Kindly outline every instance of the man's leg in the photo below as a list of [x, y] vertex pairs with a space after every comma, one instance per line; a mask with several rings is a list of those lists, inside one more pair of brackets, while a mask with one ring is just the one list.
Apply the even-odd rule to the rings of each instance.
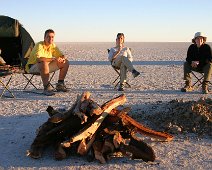
[[121, 60], [123, 64], [127, 67], [127, 68], [131, 73], [134, 69], [134, 68], [131, 61], [126, 57], [125, 56], [121, 56]]
[[67, 60], [65, 60], [65, 63], [59, 63], [58, 61], [58, 66], [60, 70], [59, 76], [59, 80], [64, 80], [67, 74], [69, 67], [69, 61]]
[[184, 65], [184, 75], [185, 85], [181, 90], [182, 92], [186, 92], [191, 91], [193, 90], [192, 86], [191, 77], [191, 73], [192, 69], [191, 65], [187, 62], [185, 62]]
[[125, 56], [121, 56], [122, 63], [126, 66], [129, 71], [133, 73], [132, 74], [134, 78], [138, 76], [139, 74], [140, 76], [140, 72], [136, 71], [133, 66], [131, 61]]
[[120, 69], [120, 86], [118, 90], [121, 91], [125, 90], [124, 89], [124, 83], [126, 82], [127, 74], [127, 68], [122, 62]]
[[50, 87], [49, 84], [49, 63], [51, 62], [40, 62], [36, 64], [35, 64], [31, 67], [29, 72], [33, 74], [33, 73], [36, 74], [34, 73], [39, 73], [41, 77], [43, 83], [44, 89], [43, 94], [44, 92], [44, 94], [49, 96], [54, 95], [54, 93]]
[[187, 62], [185, 62], [184, 65], [184, 80], [190, 82], [191, 84], [191, 73], [192, 69], [191, 65]]
[[49, 62], [40, 62], [35, 64], [30, 68], [29, 72], [33, 74], [39, 73], [41, 75], [42, 81], [44, 86], [48, 85], [49, 75]]
[[133, 76], [136, 77], [140, 74], [139, 72], [135, 70], [133, 66], [131, 61], [125, 56], [121, 56], [117, 58], [116, 58], [114, 63], [116, 63], [114, 64], [120, 67], [121, 67], [121, 64], [124, 64], [127, 69], [131, 72], [132, 72]]
[[127, 74], [127, 67], [123, 64], [121, 64], [120, 71], [120, 84], [124, 84], [125, 80], [126, 82]]
[[37, 63], [37, 65], [40, 71], [40, 73], [42, 80], [44, 88], [47, 86], [48, 86], [49, 82], [49, 66], [50, 62], [41, 62]]
[[210, 63], [206, 64], [203, 68], [204, 76], [204, 81], [210, 82], [212, 74], [212, 63]]
[[212, 63], [210, 63], [206, 64], [203, 68], [204, 76], [204, 78], [202, 86], [202, 91], [204, 94], [208, 94], [209, 93], [208, 86], [209, 83], [211, 79], [212, 71]]
[[55, 71], [59, 69], [60, 70], [59, 75], [58, 84], [57, 82], [56, 89], [57, 91], [61, 91], [65, 92], [68, 91], [64, 83], [64, 80], [67, 74], [69, 66], [69, 61], [67, 60], [66, 59], [64, 63], [61, 63], [56, 60], [55, 60], [51, 62], [49, 66], [50, 70], [50, 72], [51, 72]]

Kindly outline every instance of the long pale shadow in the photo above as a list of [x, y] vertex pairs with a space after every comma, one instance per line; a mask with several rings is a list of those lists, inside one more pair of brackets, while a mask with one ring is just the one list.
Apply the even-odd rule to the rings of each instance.
[[[106, 93], [110, 93], [117, 94], [117, 95], [121, 93], [132, 94], [140, 94], [144, 95], [149, 94], [156, 94], [171, 95], [169, 94], [173, 95], [177, 95], [175, 94], [182, 95], [186, 94], [188, 93], [184, 93], [179, 90], [181, 89], [177, 90], [170, 90], [172, 89], [168, 90], [169, 89], [165, 90], [163, 89], [147, 90], [135, 90], [128, 88], [126, 88], [124, 92], [116, 91], [118, 90], [113, 88], [113, 87], [108, 88], [110, 87], [104, 89], [92, 88], [81, 89], [79, 88], [73, 88], [69, 89], [73, 92], [76, 92], [81, 93], [86, 90], [91, 92], [93, 93], [97, 93], [101, 94]], [[195, 94], [195, 95], [197, 94], [201, 94], [201, 93], [197, 91], [194, 91], [189, 93], [190, 95]]]
[[[180, 60], [178, 61], [133, 61], [133, 64], [136, 65], [147, 65], [145, 66], [151, 65], [149, 66], [154, 65], [183, 65], [183, 62], [185, 61], [180, 61]], [[110, 65], [110, 62], [108, 61], [69, 61], [69, 64], [72, 65]]]
[[[26, 156], [26, 151], [28, 150], [36, 135], [35, 132], [38, 127], [48, 120], [48, 116], [47, 113], [42, 112], [38, 114], [23, 115], [7, 116], [0, 116], [0, 130], [1, 134], [0, 145], [2, 146], [0, 164], [0, 168], [6, 169], [10, 169], [12, 167], [18, 168], [19, 167], [23, 167], [23, 169], [32, 168], [38, 169], [44, 167], [47, 169], [51, 169], [53, 167], [60, 169], [64, 167], [68, 167], [69, 166], [74, 169], [77, 167], [84, 165], [83, 167], [86, 167], [86, 165], [97, 166], [102, 166], [96, 160], [93, 162], [88, 162], [85, 157], [81, 157], [74, 155], [70, 155], [67, 159], [60, 161], [56, 161], [53, 156], [54, 150], [52, 146], [50, 146], [45, 150], [42, 158], [36, 160]], [[142, 159], [137, 161], [130, 161], [125, 164], [130, 164], [142, 162]], [[110, 160], [110, 164], [112, 163], [119, 164], [123, 164], [119, 161]]]

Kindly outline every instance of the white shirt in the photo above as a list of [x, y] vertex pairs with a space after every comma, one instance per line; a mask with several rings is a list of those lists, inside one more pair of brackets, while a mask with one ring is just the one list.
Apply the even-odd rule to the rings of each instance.
[[[133, 57], [129, 48], [127, 47], [126, 47], [122, 48], [122, 49], [118, 55], [117, 58], [120, 56], [125, 56], [126, 57], [131, 61], [133, 61]], [[111, 61], [112, 61], [112, 58], [114, 54], [115, 53], [119, 50], [118, 49], [117, 47], [112, 47], [114, 48], [111, 48], [108, 56], [108, 60]]]

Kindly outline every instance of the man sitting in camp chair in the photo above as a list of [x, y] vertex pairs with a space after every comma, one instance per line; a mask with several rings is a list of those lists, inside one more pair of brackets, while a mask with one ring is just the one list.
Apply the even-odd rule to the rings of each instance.
[[137, 77], [140, 73], [134, 69], [133, 65], [132, 64], [132, 60], [133, 60], [130, 49], [129, 48], [124, 46], [124, 38], [125, 38], [123, 33], [118, 33], [116, 39], [116, 46], [110, 49], [109, 55], [108, 58], [111, 63], [113, 67], [121, 69], [120, 70], [120, 85], [118, 90], [120, 91], [124, 91], [124, 84], [126, 81], [127, 74], [127, 70], [128, 70], [133, 73], [131, 74], [135, 77]]
[[45, 31], [44, 37], [44, 41], [38, 42], [34, 47], [31, 53], [27, 63], [26, 66], [26, 71], [29, 73], [40, 73], [43, 83], [44, 89], [43, 93], [49, 96], [54, 95], [53, 89], [50, 85], [49, 80], [49, 73], [53, 72], [57, 70], [60, 70], [58, 83], [56, 85], [56, 90], [59, 91], [66, 92], [67, 90], [66, 85], [65, 87], [64, 80], [66, 75], [68, 71], [69, 66], [69, 62], [66, 58], [54, 43], [54, 38], [55, 34], [53, 30], [49, 29]]
[[205, 94], [209, 93], [208, 89], [208, 85], [210, 81], [212, 73], [212, 54], [211, 47], [207, 44], [205, 43], [207, 38], [201, 32], [197, 32], [192, 40], [193, 44], [190, 45], [187, 52], [187, 56], [186, 61], [184, 64], [184, 73], [185, 87], [180, 90], [183, 92], [193, 91], [193, 87], [191, 81], [191, 72], [194, 71], [199, 72], [204, 74], [204, 76], [202, 84], [202, 92]]

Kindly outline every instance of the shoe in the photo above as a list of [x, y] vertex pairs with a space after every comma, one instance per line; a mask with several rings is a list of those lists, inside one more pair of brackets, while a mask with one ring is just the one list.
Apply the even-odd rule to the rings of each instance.
[[49, 91], [54, 91], [54, 88], [49, 84], [48, 84], [46, 89]]
[[208, 94], [209, 92], [209, 90], [202, 90], [203, 95], [204, 94]]
[[47, 96], [52, 96], [56, 94], [51, 90], [44, 89], [43, 92], [43, 94]]
[[6, 63], [2, 57], [0, 55], [0, 65], [2, 66], [6, 65]]
[[209, 92], [208, 87], [208, 83], [210, 82], [206, 81], [203, 81], [202, 86], [202, 93], [204, 94], [208, 94]]
[[182, 92], [189, 92], [193, 91], [193, 87], [189, 86], [186, 86], [182, 88], [181, 91]]
[[67, 92], [68, 90], [65, 85], [64, 83], [57, 83], [56, 86], [56, 90], [59, 92]]
[[190, 80], [186, 80], [185, 83], [185, 85], [182, 89], [181, 87], [181, 92], [189, 92], [193, 91], [193, 86], [192, 88], [191, 81]]
[[134, 71], [133, 69], [132, 74], [134, 78], [140, 75], [140, 72], [139, 72], [135, 70]]
[[47, 96], [51, 96], [56, 94], [53, 92], [53, 88], [49, 83], [45, 88], [44, 86], [43, 94]]

